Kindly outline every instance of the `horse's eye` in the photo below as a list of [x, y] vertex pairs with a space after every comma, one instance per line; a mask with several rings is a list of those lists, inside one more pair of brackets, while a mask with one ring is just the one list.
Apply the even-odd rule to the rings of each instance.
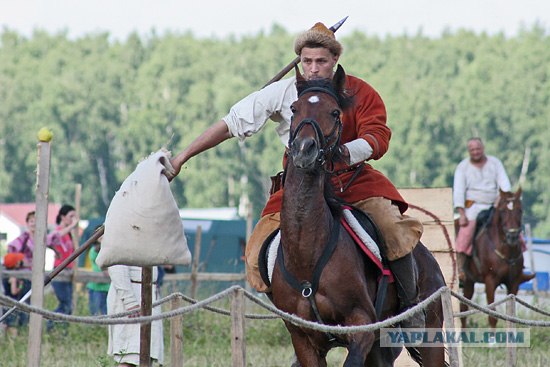
[[340, 116], [340, 110], [336, 109], [332, 111], [331, 114], [334, 118], [339, 118]]
[[292, 106], [291, 104], [290, 109], [293, 114], [296, 113], [296, 108], [293, 104]]

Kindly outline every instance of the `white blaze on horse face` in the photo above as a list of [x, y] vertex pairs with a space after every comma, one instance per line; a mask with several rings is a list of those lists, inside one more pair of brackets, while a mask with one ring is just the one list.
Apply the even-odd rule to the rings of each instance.
[[308, 102], [312, 104], [315, 104], [320, 102], [320, 98], [316, 95], [314, 95], [309, 98], [308, 97]]
[[513, 201], [509, 201], [511, 202], [508, 202], [507, 206], [508, 210], [513, 210], [514, 206], [514, 202]]

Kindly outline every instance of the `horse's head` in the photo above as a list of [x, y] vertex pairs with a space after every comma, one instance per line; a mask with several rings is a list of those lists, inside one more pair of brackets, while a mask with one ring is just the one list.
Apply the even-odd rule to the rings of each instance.
[[498, 217], [499, 224], [505, 237], [506, 245], [513, 246], [519, 244], [519, 239], [522, 223], [522, 218], [521, 187], [516, 193], [510, 192], [504, 192], [499, 189], [500, 193], [496, 208], [496, 214]]
[[332, 79], [312, 80], [306, 81], [296, 67], [296, 79], [298, 95], [298, 99], [292, 104], [291, 108], [293, 115], [290, 131], [289, 152], [293, 163], [298, 169], [313, 170], [323, 167], [326, 162], [331, 161], [340, 143], [340, 137], [342, 130], [341, 114], [343, 109], [351, 102], [350, 98], [344, 95], [345, 81], [346, 77], [343, 68], [339, 65]]

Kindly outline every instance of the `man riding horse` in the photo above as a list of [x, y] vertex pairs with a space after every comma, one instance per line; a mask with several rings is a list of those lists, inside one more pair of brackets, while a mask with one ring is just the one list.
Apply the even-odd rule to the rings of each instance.
[[[380, 159], [388, 149], [391, 132], [386, 123], [386, 112], [384, 104], [378, 93], [366, 82], [356, 77], [346, 75], [346, 90], [354, 99], [352, 106], [344, 111], [341, 117], [343, 125], [341, 144], [338, 148], [346, 161], [335, 166], [332, 180], [336, 196], [369, 214], [379, 228], [385, 243], [384, 251], [396, 281], [401, 310], [413, 307], [418, 301], [418, 288], [416, 283], [415, 264], [411, 253], [419, 241], [423, 228], [419, 220], [403, 215], [407, 208], [407, 204], [390, 181], [380, 172], [371, 167], [366, 161]], [[258, 132], [269, 119], [278, 123], [277, 131], [283, 144], [288, 148], [289, 132], [292, 114], [290, 106], [297, 98], [294, 76], [274, 83], [245, 97], [230, 109], [229, 114], [211, 126], [171, 160], [177, 176], [183, 164], [192, 157], [232, 137], [237, 137], [242, 140]], [[294, 48], [301, 61], [304, 78], [308, 80], [332, 78], [343, 47], [335, 38], [334, 33], [320, 22], [296, 38]], [[280, 224], [280, 216], [283, 188], [276, 184], [246, 247], [247, 278], [250, 284], [260, 292], [270, 291], [258, 273], [258, 256], [263, 242]], [[420, 312], [402, 323], [403, 327], [424, 328], [424, 312]]]
[[499, 189], [505, 192], [511, 191], [511, 184], [502, 162], [498, 158], [485, 154], [483, 142], [480, 138], [475, 137], [468, 140], [467, 145], [469, 156], [460, 162], [455, 170], [453, 188], [453, 196], [454, 206], [459, 215], [458, 223], [459, 227], [456, 239], [456, 246], [458, 264], [459, 280], [462, 284], [465, 279], [464, 266], [472, 252], [473, 240], [477, 217], [479, 213], [492, 207], [498, 197]]

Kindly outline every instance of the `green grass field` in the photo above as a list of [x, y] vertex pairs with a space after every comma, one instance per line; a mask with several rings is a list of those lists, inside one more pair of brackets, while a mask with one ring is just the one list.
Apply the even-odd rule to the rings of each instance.
[[[103, 367], [116, 365], [112, 358], [106, 354], [108, 339], [106, 326], [94, 326], [74, 323], [69, 325], [66, 334], [59, 330], [43, 335], [41, 365], [45, 367], [66, 367], [70, 366], [89, 367]], [[231, 319], [227, 316], [204, 310], [184, 315], [184, 367], [224, 367], [232, 365], [231, 352]], [[252, 320], [246, 319], [246, 358], [248, 366], [268, 367], [289, 366], [293, 355], [290, 338], [281, 320]], [[550, 328], [531, 328], [531, 348], [518, 348], [518, 366], [550, 366], [550, 355], [547, 350], [550, 343]], [[21, 330], [18, 337], [14, 338], [3, 335], [0, 339], [0, 367], [26, 367], [28, 334], [26, 328]], [[506, 366], [506, 348], [462, 348], [463, 366]], [[329, 354], [329, 366], [340, 366], [345, 356], [345, 350], [338, 348]], [[165, 319], [165, 366], [171, 366], [170, 360], [169, 321]], [[80, 293], [76, 315], [87, 315], [87, 297], [85, 293]], [[487, 327], [487, 318], [483, 315], [470, 317], [469, 327]], [[550, 319], [527, 313], [524, 308], [518, 307], [518, 317], [546, 320]], [[263, 309], [251, 302], [247, 302], [247, 313], [266, 313]], [[46, 293], [46, 307], [52, 310], [55, 306], [55, 301], [51, 293]], [[214, 306], [229, 310], [229, 300], [220, 300]], [[211, 291], [200, 298], [204, 298], [212, 294]], [[500, 320], [498, 327], [503, 327], [504, 323]]]

